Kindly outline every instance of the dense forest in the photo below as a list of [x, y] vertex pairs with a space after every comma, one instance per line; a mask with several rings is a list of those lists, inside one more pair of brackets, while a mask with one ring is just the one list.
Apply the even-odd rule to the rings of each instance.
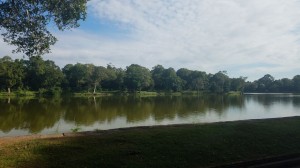
[[208, 74], [202, 71], [190, 70], [185, 68], [181, 68], [176, 71], [172, 68], [165, 68], [161, 65], [156, 65], [150, 70], [145, 67], [135, 64], [130, 65], [124, 69], [114, 67], [113, 65], [101, 66], [96, 66], [92, 64], [68, 64], [61, 69], [53, 61], [47, 60], [43, 60], [42, 57], [30, 57], [29, 60], [19, 59], [13, 60], [10, 56], [5, 56], [0, 59], [0, 88], [2, 92], [8, 92], [24, 90], [36, 91], [49, 94], [65, 92], [86, 92], [95, 93], [101, 91], [130, 91], [128, 92], [143, 91], [170, 92], [191, 91], [218, 93], [226, 93], [231, 91], [248, 92], [300, 92], [300, 74], [291, 79], [284, 78], [276, 81], [272, 76], [268, 74], [258, 80], [251, 82], [246, 82], [247, 77], [234, 78], [230, 78], [225, 71], [221, 71], [215, 74]]

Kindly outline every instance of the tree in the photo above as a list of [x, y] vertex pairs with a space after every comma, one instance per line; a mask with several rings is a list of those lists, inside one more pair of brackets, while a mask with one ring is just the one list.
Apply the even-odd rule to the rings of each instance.
[[190, 89], [195, 90], [197, 90], [199, 92], [201, 90], [205, 90], [207, 86], [208, 82], [207, 76], [205, 72], [197, 71], [192, 71], [190, 75], [191, 81], [192, 82], [188, 85], [190, 85]]
[[294, 76], [292, 80], [293, 82], [294, 87], [294, 91], [299, 93], [300, 91], [300, 75], [295, 75], [297, 76]]
[[117, 68], [110, 64], [106, 66], [106, 70], [107, 68], [108, 78], [103, 80], [101, 84], [102, 87], [109, 90], [121, 90], [125, 88], [124, 83], [125, 71], [121, 68]]
[[162, 77], [164, 70], [165, 72], [165, 68], [161, 65], [157, 65], [153, 67], [151, 71], [151, 75], [154, 83], [154, 89], [157, 90], [162, 90], [164, 89], [163, 86], [164, 88], [163, 83], [163, 75]]
[[172, 68], [165, 69], [162, 65], [155, 65], [157, 66], [153, 67], [151, 72], [152, 78], [154, 82], [154, 87], [156, 90], [173, 91], [178, 91], [182, 89], [183, 81], [182, 79], [178, 77], [174, 69]]
[[19, 84], [20, 86], [23, 84], [22, 81], [24, 77], [24, 67], [23, 63], [19, 60], [17, 60], [13, 61], [9, 56], [6, 56], [1, 59], [0, 60], [0, 85], [2, 84], [6, 86], [8, 94], [12, 93], [11, 92], [11, 88]]
[[271, 91], [269, 90], [272, 84], [275, 80], [274, 77], [269, 74], [265, 74], [267, 75], [263, 75], [265, 76], [257, 80], [258, 86], [257, 91], [262, 92], [267, 92]]
[[146, 68], [136, 64], [133, 64], [126, 68], [125, 82], [125, 86], [126, 85], [128, 89], [135, 91], [137, 90], [141, 91], [141, 90], [151, 86], [153, 82], [152, 80], [150, 71]]
[[60, 87], [61, 84], [63, 80], [63, 74], [58, 66], [52, 61], [48, 60], [44, 61], [39, 55], [38, 57], [31, 57], [27, 63], [26, 72], [27, 70], [26, 77], [26, 84], [33, 90], [46, 89], [50, 89], [56, 87]]
[[123, 69], [118, 69], [111, 64], [108, 64], [106, 68], [106, 72], [107, 78], [104, 78], [101, 82], [101, 87], [104, 88], [111, 90], [119, 90], [121, 88], [120, 83], [121, 83], [123, 79], [117, 79], [122, 76], [119, 76], [119, 70], [123, 71], [121, 70]]
[[186, 90], [191, 89], [192, 79], [191, 80], [191, 75], [192, 71], [185, 68], [179, 68], [181, 69], [177, 70], [176, 75], [177, 73], [177, 76], [181, 78], [183, 83], [183, 89]]
[[244, 92], [248, 92], [249, 93], [254, 92], [252, 93], [257, 92], [257, 89], [258, 85], [256, 81], [252, 82], [249, 82], [249, 81], [245, 83], [245, 84]]
[[88, 89], [89, 87], [89, 82], [91, 74], [91, 69], [93, 68], [88, 68], [92, 65], [76, 63], [75, 65], [69, 64], [64, 67], [62, 71], [65, 76], [66, 79], [69, 87], [74, 91], [80, 91], [84, 89]]
[[45, 88], [50, 89], [48, 88], [60, 87], [60, 86], [62, 82], [64, 77], [62, 71], [60, 69], [53, 61], [48, 60], [44, 62], [45, 64], [45, 74], [44, 72], [42, 87]]
[[162, 75], [163, 81], [163, 86], [165, 91], [180, 91], [182, 88], [182, 83], [183, 83], [181, 79], [181, 78], [178, 77], [174, 69], [173, 68], [169, 68], [164, 70]]
[[284, 78], [280, 80], [282, 84], [281, 88], [280, 89], [281, 92], [292, 92], [294, 88], [293, 87], [293, 81], [292, 80], [287, 78]]
[[213, 75], [210, 79], [210, 91], [216, 93], [225, 93], [229, 91], [230, 89], [230, 78], [227, 76], [225, 71], [221, 72], [221, 71]]
[[95, 66], [93, 69], [91, 76], [91, 79], [94, 85], [93, 93], [95, 94], [96, 93], [96, 89], [98, 85], [99, 85], [101, 81], [109, 78], [109, 74], [107, 69], [105, 67], [99, 66]]
[[232, 78], [231, 81], [231, 89], [229, 90], [234, 91], [238, 91], [242, 92], [244, 91], [245, 83], [245, 79], [246, 81], [247, 77], [240, 77], [238, 78]]
[[86, 6], [87, 0], [15, 0], [2, 0], [0, 3], [0, 29], [5, 32], [1, 34], [4, 38], [4, 41], [11, 45], [17, 46], [17, 49], [13, 52], [21, 52], [25, 53], [28, 57], [41, 55], [50, 51], [50, 46], [55, 44], [57, 40], [47, 29], [47, 25], [50, 23], [55, 23], [58, 29], [61, 30], [69, 29], [79, 27], [79, 20], [85, 20], [86, 16]]

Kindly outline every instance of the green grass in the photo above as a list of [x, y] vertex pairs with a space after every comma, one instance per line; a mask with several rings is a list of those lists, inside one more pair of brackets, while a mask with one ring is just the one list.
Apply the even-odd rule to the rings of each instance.
[[9, 97], [36, 97], [37, 93], [38, 92], [30, 91], [26, 91], [21, 90], [12, 92], [9, 94], [6, 92], [0, 92], [0, 97], [6, 98]]
[[164, 127], [142, 128], [125, 129], [113, 131], [97, 131], [100, 135], [96, 136], [74, 137], [39, 139], [7, 145], [0, 147], [0, 167], [23, 167], [21, 168], [48, 167], [128, 167], [132, 168], [137, 167], [203, 167], [219, 165], [235, 162], [253, 160], [268, 157], [289, 154], [300, 153], [300, 117], [277, 119], [244, 121], [220, 123], [193, 125], [170, 126]]
[[87, 92], [83, 93], [74, 93], [74, 97], [95, 97], [110, 96], [115, 95], [115, 93], [113, 92], [100, 92], [93, 94], [95, 93], [90, 93]]
[[78, 93], [74, 93], [74, 96], [77, 97], [86, 97], [109, 96], [115, 95], [118, 96], [131, 96], [146, 97], [163, 96], [180, 96], [182, 95], [181, 92], [163, 92], [139, 91], [134, 92], [122, 91], [100, 91], [102, 92], [98, 92], [95, 94], [86, 92]]
[[135, 92], [134, 95], [142, 97], [147, 97], [156, 96], [160, 95], [156, 92], [144, 91], [137, 91], [139, 92]]
[[0, 92], [0, 97], [15, 97], [17, 95], [15, 93], [11, 93], [9, 94], [6, 92]]
[[231, 91], [226, 94], [228, 95], [239, 95], [243, 94], [239, 91]]

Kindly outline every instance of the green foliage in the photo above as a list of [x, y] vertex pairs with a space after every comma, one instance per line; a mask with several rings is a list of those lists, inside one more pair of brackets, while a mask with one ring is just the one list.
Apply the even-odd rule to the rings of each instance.
[[18, 87], [16, 86], [22, 87], [22, 81], [24, 78], [25, 77], [24, 72], [24, 66], [22, 63], [22, 61], [18, 60], [13, 61], [9, 56], [6, 56], [1, 59], [0, 60], [0, 86], [7, 88], [8, 94], [10, 94], [10, 92], [13, 87]]
[[13, 52], [21, 52], [25, 53], [29, 57], [33, 56], [42, 55], [50, 51], [50, 46], [54, 44], [58, 40], [47, 30], [47, 26], [50, 22], [54, 22], [59, 30], [75, 28], [79, 26], [79, 20], [84, 20], [86, 17], [86, 0], [74, 0], [70, 1], [52, 0], [2, 0], [0, 3], [0, 28], [6, 32], [2, 33], [4, 40], [9, 44], [17, 46], [17, 49]]
[[32, 57], [26, 62], [27, 70], [25, 82], [27, 83], [31, 90], [37, 91], [38, 90], [42, 88], [49, 89], [53, 87], [60, 87], [61, 84], [63, 80], [63, 74], [59, 67], [52, 61], [46, 60], [48, 61], [44, 61], [41, 57], [37, 56], [39, 57]]
[[69, 86], [73, 91], [88, 90], [89, 80], [91, 73], [91, 69], [92, 71], [91, 65], [78, 63], [74, 65], [69, 64], [64, 67], [63, 70], [62, 70], [65, 75], [66, 80], [67, 82], [67, 86]]
[[71, 131], [74, 133], [78, 132], [82, 129], [79, 127], [74, 127], [76, 128], [72, 128]]
[[225, 74], [227, 73], [223, 71], [222, 73], [221, 71], [217, 73], [210, 78], [210, 83], [211, 83], [210, 87], [210, 91], [214, 93], [226, 93], [230, 91], [230, 78]]
[[36, 92], [25, 90], [19, 89], [18, 91], [17, 89], [16, 95], [20, 97], [35, 97], [36, 96]]
[[289, 93], [295, 92], [296, 93], [300, 93], [300, 76], [298, 75], [297, 75], [292, 79], [282, 78], [284, 79], [275, 80], [274, 77], [268, 74], [263, 77], [255, 81], [245, 83], [244, 91], [246, 92], [250, 92], [269, 93], [274, 93], [278, 92]]
[[247, 78], [245, 77], [242, 77], [238, 78], [232, 78], [231, 81], [231, 89], [229, 90], [234, 91], [238, 91], [242, 92], [244, 91], [245, 81]]
[[124, 83], [125, 71], [121, 68], [117, 68], [110, 64], [106, 66], [106, 72], [108, 77], [101, 81], [101, 85], [102, 91], [118, 91], [122, 90], [124, 91], [126, 89]]
[[125, 84], [128, 89], [134, 91], [140, 91], [144, 89], [149, 88], [152, 84], [152, 80], [150, 72], [147, 68], [141, 66], [136, 64], [133, 64], [126, 68], [126, 74], [124, 78]]
[[299, 93], [300, 93], [300, 75], [296, 75], [292, 80], [294, 85], [294, 90]]
[[268, 74], [253, 82], [246, 82], [247, 77], [230, 78], [225, 71], [221, 71], [215, 74], [208, 74], [205, 72], [183, 68], [176, 71], [171, 67], [166, 69], [161, 65], [154, 66], [151, 71], [145, 67], [135, 64], [128, 66], [125, 70], [121, 68], [117, 68], [110, 64], [106, 67], [100, 66], [96, 66], [92, 64], [67, 64], [62, 70], [52, 61], [48, 60], [44, 60], [39, 56], [33, 56], [26, 60], [13, 60], [8, 55], [0, 59], [0, 91], [19, 90], [17, 89], [35, 91], [42, 95], [49, 95], [53, 96], [69, 92], [79, 92], [100, 95], [97, 91], [105, 92], [106, 91], [114, 91], [126, 93], [129, 91], [166, 92], [172, 94], [175, 92], [184, 92], [189, 91], [194, 94], [193, 91], [196, 91], [196, 94], [203, 93], [227, 93], [231, 91], [236, 92], [300, 92], [300, 76], [296, 75], [293, 79], [289, 79], [285, 78], [277, 80], [272, 76]]
[[164, 86], [163, 83], [164, 79], [163, 79], [162, 75], [165, 69], [162, 65], [156, 65], [156, 66], [152, 68], [151, 73], [154, 84], [154, 89], [159, 91], [160, 90], [164, 90]]
[[163, 84], [163, 89], [166, 91], [181, 91], [182, 89], [182, 79], [178, 77], [174, 69], [172, 68], [167, 68], [169, 69], [165, 69], [162, 74]]
[[42, 88], [41, 87], [38, 91], [38, 95], [42, 97], [45, 96], [58, 96], [62, 93], [62, 89], [59, 87], [53, 87], [48, 89]]

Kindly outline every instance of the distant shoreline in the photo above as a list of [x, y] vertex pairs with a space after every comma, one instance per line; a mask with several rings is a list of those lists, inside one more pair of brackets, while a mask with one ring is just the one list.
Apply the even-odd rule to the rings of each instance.
[[191, 91], [171, 92], [163, 91], [159, 92], [153, 91], [138, 91], [134, 92], [116, 91], [106, 91], [94, 93], [88, 92], [76, 92], [64, 93], [57, 95], [47, 95], [39, 94], [38, 92], [30, 91], [24, 91], [20, 93], [18, 92], [13, 92], [10, 94], [5, 93], [7, 92], [0, 92], [0, 98], [36, 98], [43, 97], [41, 98], [48, 97], [52, 97], [63, 96], [82, 97], [95, 97], [116, 96], [136, 96], [145, 97], [166, 96], [181, 96], [185, 95], [189, 96], [210, 95], [242, 95], [242, 93], [240, 92], [217, 93], [203, 92]]

